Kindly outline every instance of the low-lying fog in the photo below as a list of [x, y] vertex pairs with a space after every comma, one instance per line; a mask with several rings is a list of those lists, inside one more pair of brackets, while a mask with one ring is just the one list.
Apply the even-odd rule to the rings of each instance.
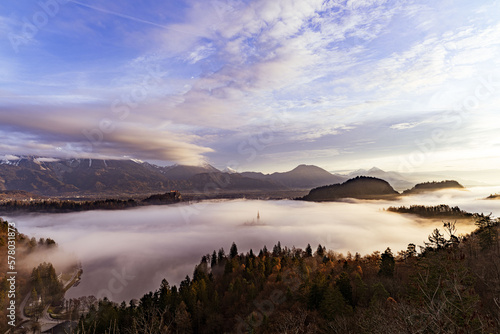
[[[236, 242], [239, 252], [247, 252], [251, 247], [256, 253], [266, 244], [269, 250], [280, 240], [282, 246], [305, 248], [309, 242], [315, 250], [319, 243], [334, 251], [366, 254], [377, 250], [383, 251], [390, 246], [395, 254], [411, 243], [422, 245], [434, 228], [442, 228], [442, 221], [423, 221], [411, 216], [385, 212], [381, 209], [391, 206], [418, 204], [427, 205], [449, 204], [471, 212], [493, 213], [497, 217], [500, 213], [500, 200], [481, 200], [492, 193], [500, 193], [500, 187], [474, 188], [467, 191], [442, 191], [430, 194], [405, 197], [397, 201], [362, 201], [323, 203], [316, 203], [296, 201], [264, 201], [250, 200], [208, 201], [192, 204], [144, 207], [119, 211], [91, 211], [77, 213], [30, 215], [7, 218], [16, 222], [19, 230], [30, 236], [52, 238], [58, 242], [62, 258], [73, 252], [82, 262], [84, 271], [81, 284], [67, 291], [67, 298], [93, 294], [98, 297], [106, 296], [112, 300], [119, 302], [141, 297], [145, 293], [158, 288], [162, 279], [166, 278], [172, 284], [177, 284], [187, 275], [191, 276], [194, 268], [203, 255], [223, 247], [228, 252], [232, 241]], [[459, 225], [459, 233], [467, 233], [474, 229], [474, 224]], [[61, 260], [54, 258], [56, 264]]]

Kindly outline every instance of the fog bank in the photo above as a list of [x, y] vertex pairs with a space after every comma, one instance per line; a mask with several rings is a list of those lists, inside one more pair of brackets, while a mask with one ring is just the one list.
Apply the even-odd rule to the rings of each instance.
[[[232, 242], [236, 242], [240, 252], [246, 252], [252, 248], [256, 253], [265, 245], [270, 248], [280, 240], [282, 246], [305, 248], [309, 242], [315, 249], [319, 243], [334, 251], [366, 254], [391, 247], [394, 253], [407, 247], [408, 243], [422, 244], [435, 227], [442, 227], [441, 221], [423, 223], [411, 216], [385, 212], [381, 209], [391, 206], [418, 204], [427, 205], [449, 204], [453, 206], [457, 205], [466, 211], [499, 214], [500, 201], [486, 201], [481, 199], [494, 192], [500, 192], [500, 188], [475, 188], [469, 191], [446, 191], [403, 198], [397, 201], [362, 201], [323, 203], [295, 201], [264, 201], [252, 200], [206, 201], [201, 203], [143, 207], [119, 211], [93, 211], [73, 213], [17, 216], [12, 218], [21, 232], [34, 237], [49, 237], [57, 241], [62, 254], [75, 253], [82, 262], [84, 271], [80, 285], [68, 291], [67, 298], [92, 294], [119, 302], [141, 297], [144, 293], [158, 288], [162, 279], [166, 278], [172, 285], [177, 284], [187, 275], [191, 275], [194, 268], [203, 255], [223, 247], [227, 253]], [[459, 233], [467, 233], [474, 229], [473, 223], [459, 226]]]

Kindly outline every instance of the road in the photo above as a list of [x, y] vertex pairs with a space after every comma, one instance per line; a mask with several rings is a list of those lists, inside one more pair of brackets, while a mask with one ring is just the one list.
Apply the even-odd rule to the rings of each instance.
[[[51, 305], [47, 305], [44, 309], [38, 321], [41, 326], [41, 330], [42, 332], [50, 329], [54, 327], [62, 321], [54, 319], [49, 315], [48, 310]], [[19, 307], [20, 311], [18, 324], [25, 322], [29, 322], [32, 320], [26, 316], [25, 312], [25, 308], [30, 296], [28, 293], [21, 303]], [[71, 287], [70, 285], [75, 283], [76, 278], [81, 274], [81, 268], [77, 268], [74, 272], [72, 277], [65, 283], [63, 283], [63, 290], [65, 291]], [[10, 333], [10, 328], [9, 330], [4, 334]]]
[[26, 320], [30, 320], [30, 318], [26, 316], [24, 311], [27, 303], [29, 299], [30, 295], [29, 293], [23, 300], [20, 305], [20, 310], [21, 310], [20, 314], [20, 318], [21, 322]]

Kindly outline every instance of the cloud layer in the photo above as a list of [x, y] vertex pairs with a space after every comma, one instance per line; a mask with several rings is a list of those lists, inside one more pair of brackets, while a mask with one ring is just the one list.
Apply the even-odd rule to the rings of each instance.
[[[269, 249], [280, 240], [282, 246], [305, 248], [308, 243], [315, 247], [320, 244], [338, 252], [368, 254], [376, 250], [382, 251], [389, 247], [395, 252], [405, 249], [410, 242], [422, 245], [434, 228], [442, 228], [442, 221], [420, 221], [411, 216], [389, 213], [381, 210], [392, 205], [434, 205], [443, 203], [473, 212], [500, 214], [497, 203], [480, 199], [500, 190], [496, 187], [472, 189], [468, 191], [446, 191], [425, 195], [406, 197], [397, 203], [380, 201], [344, 203], [314, 203], [294, 201], [215, 201], [158, 207], [148, 207], [114, 212], [94, 211], [76, 213], [21, 216], [15, 217], [16, 224], [23, 233], [37, 237], [50, 237], [58, 242], [63, 254], [75, 254], [82, 262], [84, 271], [82, 284], [71, 290], [69, 297], [92, 294], [110, 298], [119, 302], [139, 297], [144, 293], [157, 288], [164, 277], [172, 284], [177, 284], [187, 275], [192, 275], [192, 271], [203, 255], [223, 247], [228, 250], [233, 241], [237, 243], [240, 252], [246, 252], [252, 249], [255, 253], [265, 245]], [[459, 233], [467, 233], [476, 227], [472, 223], [458, 226]], [[128, 277], [123, 285], [117, 275]], [[257, 221], [257, 211], [261, 217]], [[62, 262], [59, 257], [51, 257]]]

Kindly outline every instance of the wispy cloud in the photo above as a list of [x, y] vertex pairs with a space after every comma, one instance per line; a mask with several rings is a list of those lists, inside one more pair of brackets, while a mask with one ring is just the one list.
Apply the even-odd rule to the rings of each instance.
[[[345, 147], [336, 159], [353, 159], [352, 142], [370, 142], [366, 149], [385, 158], [413, 148], [412, 143], [430, 129], [430, 120], [439, 113], [452, 109], [468, 94], [473, 94], [477, 81], [499, 65], [500, 43], [500, 28], [498, 12], [494, 6], [457, 1], [453, 6], [423, 0], [411, 3], [400, 1], [253, 0], [245, 2], [228, 0], [224, 2], [194, 1], [161, 4], [154, 1], [99, 4], [76, 1], [69, 1], [34, 39], [33, 44], [18, 55], [9, 54], [6, 40], [0, 41], [0, 86], [3, 132], [18, 131], [31, 138], [38, 138], [49, 152], [60, 146], [58, 136], [69, 136], [73, 147], [78, 147], [81, 128], [92, 129], [103, 119], [117, 120], [112, 110], [117, 100], [132, 111], [125, 121], [118, 118], [117, 131], [108, 135], [106, 144], [95, 148], [94, 154], [116, 155], [137, 154], [143, 160], [155, 155], [167, 160], [193, 161], [209, 157], [217, 164], [225, 165], [229, 156], [239, 157], [234, 144], [268, 130], [274, 119], [286, 119], [278, 128], [272, 127], [274, 139], [273, 147], [288, 153], [299, 144], [307, 143], [307, 150], [318, 152]], [[30, 15], [41, 8], [9, 5], [12, 15], [0, 18], [0, 29], [22, 28], [22, 22], [14, 18]], [[499, 94], [493, 94], [470, 119], [479, 125], [492, 112]], [[17, 108], [38, 122], [14, 120], [8, 114]], [[148, 132], [157, 140], [140, 138]], [[48, 124], [49, 120], [64, 130], [58, 130]], [[15, 150], [16, 145], [11, 141], [7, 147]]]
[[410, 129], [414, 128], [420, 125], [422, 123], [417, 122], [414, 122], [410, 123], [402, 123], [394, 124], [389, 127], [392, 129], [399, 130], [403, 130]]

